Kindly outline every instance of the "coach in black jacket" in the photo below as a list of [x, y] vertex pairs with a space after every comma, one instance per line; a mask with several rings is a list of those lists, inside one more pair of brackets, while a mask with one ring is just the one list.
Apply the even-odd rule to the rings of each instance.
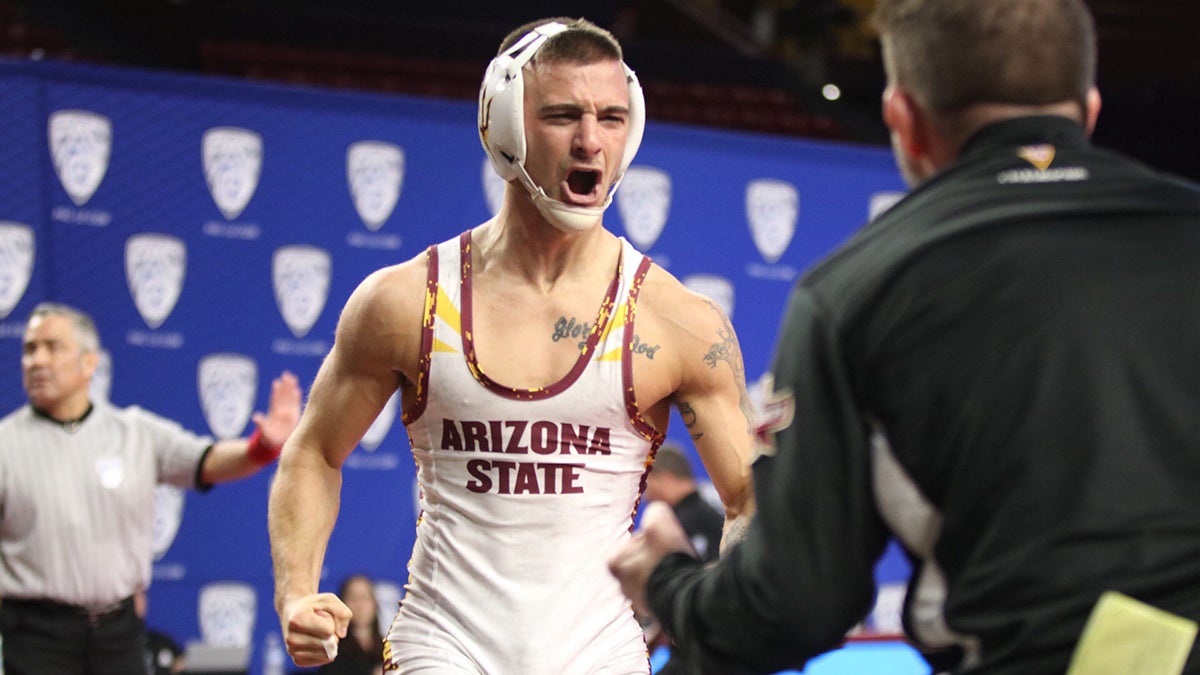
[[[763, 454], [753, 468], [760, 510], [745, 542], [709, 570], [682, 554], [677, 526], [662, 512], [611, 563], [628, 594], [655, 614], [682, 649], [717, 673], [775, 672], [835, 647], [873, 605], [873, 569], [890, 535], [899, 538], [915, 563], [904, 614], [907, 632], [938, 672], [1036, 675], [1065, 672], [1090, 613], [1104, 591], [1114, 590], [1183, 617], [1200, 620], [1200, 194], [1196, 187], [1094, 147], [1087, 140], [1099, 112], [1093, 24], [1082, 0], [879, 0], [876, 11], [889, 83], [882, 106], [898, 161], [914, 191], [803, 278], [792, 296], [777, 348], [774, 391], [764, 407]], [[1194, 649], [1185, 672], [1200, 672]]]

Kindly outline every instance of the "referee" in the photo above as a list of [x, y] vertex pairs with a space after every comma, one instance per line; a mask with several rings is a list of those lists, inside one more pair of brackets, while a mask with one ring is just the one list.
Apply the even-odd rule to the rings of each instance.
[[144, 672], [145, 625], [134, 609], [133, 595], [148, 585], [151, 569], [155, 485], [161, 483], [206, 490], [214, 484], [248, 477], [273, 461], [299, 419], [301, 395], [296, 377], [286, 372], [273, 382], [267, 415], [255, 414], [256, 430], [250, 438], [215, 442], [189, 432], [176, 423], [137, 407], [117, 408], [88, 398], [89, 384], [97, 365], [100, 342], [94, 323], [88, 315], [64, 304], [43, 303], [33, 309], [24, 334], [21, 367], [28, 403], [0, 420], [0, 630], [3, 639], [3, 671], [9, 675], [127, 675]]

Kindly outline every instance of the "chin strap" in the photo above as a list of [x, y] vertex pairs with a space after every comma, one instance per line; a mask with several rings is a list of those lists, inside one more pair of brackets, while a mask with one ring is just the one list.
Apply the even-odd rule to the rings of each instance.
[[514, 163], [519, 181], [529, 194], [534, 204], [545, 219], [558, 229], [566, 233], [582, 232], [592, 228], [598, 223], [604, 212], [612, 202], [615, 192], [624, 176], [619, 177], [610, 188], [606, 199], [600, 206], [594, 207], [575, 206], [550, 198], [544, 189], [534, 183], [522, 163]]

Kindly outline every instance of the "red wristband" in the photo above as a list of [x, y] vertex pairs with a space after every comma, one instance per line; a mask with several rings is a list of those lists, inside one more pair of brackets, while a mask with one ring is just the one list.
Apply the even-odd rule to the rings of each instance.
[[249, 437], [246, 455], [251, 461], [260, 466], [273, 463], [279, 456], [283, 447], [273, 447], [262, 436], [261, 428], [256, 428], [252, 435]]

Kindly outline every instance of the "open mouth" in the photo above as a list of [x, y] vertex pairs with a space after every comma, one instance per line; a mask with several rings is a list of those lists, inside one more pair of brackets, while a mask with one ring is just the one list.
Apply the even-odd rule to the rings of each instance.
[[565, 182], [568, 195], [571, 201], [591, 201], [600, 180], [600, 172], [592, 170], [574, 170], [569, 173]]

